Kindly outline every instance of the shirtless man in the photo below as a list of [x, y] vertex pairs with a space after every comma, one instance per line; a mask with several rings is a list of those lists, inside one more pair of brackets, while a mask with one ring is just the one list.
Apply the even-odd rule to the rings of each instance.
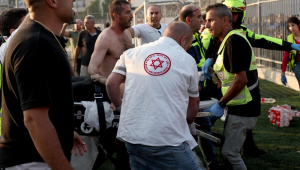
[[[131, 35], [124, 33], [124, 30], [130, 27], [133, 16], [131, 12], [130, 6], [127, 1], [114, 0], [109, 6], [109, 12], [111, 19], [111, 26], [104, 30], [99, 36], [96, 41], [94, 51], [91, 57], [90, 63], [88, 69], [89, 75], [90, 73], [92, 81], [99, 81], [101, 84], [101, 88], [103, 95], [103, 99], [104, 101], [107, 95], [105, 90], [105, 86], [107, 78], [111, 73], [117, 61], [120, 57], [123, 52], [132, 47]], [[116, 145], [122, 145], [117, 147], [116, 170], [120, 169], [125, 170], [130, 169], [129, 161], [129, 157], [126, 150], [124, 143], [116, 142]], [[101, 156], [102, 155], [98, 155], [94, 168], [99, 167]]]
[[133, 47], [132, 45], [131, 36], [128, 32], [124, 32], [125, 29], [130, 28], [133, 15], [132, 15], [129, 3], [125, 1], [115, 1], [110, 4], [109, 8], [109, 12], [111, 19], [111, 26], [104, 30], [99, 36], [96, 42], [94, 51], [91, 57], [91, 60], [88, 69], [88, 71], [94, 81], [98, 81], [103, 84], [105, 84], [108, 76], [110, 75], [117, 61], [120, 57], [122, 53], [128, 49]]

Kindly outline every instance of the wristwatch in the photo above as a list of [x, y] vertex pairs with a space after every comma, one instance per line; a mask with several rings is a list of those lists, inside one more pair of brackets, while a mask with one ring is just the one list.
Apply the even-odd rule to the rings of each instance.
[[227, 107], [226, 106], [226, 103], [224, 103], [220, 101], [217, 103], [223, 108]]

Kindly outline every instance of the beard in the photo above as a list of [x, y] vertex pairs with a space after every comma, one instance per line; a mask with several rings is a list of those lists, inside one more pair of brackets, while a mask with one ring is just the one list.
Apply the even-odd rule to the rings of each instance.
[[131, 27], [130, 21], [133, 19], [129, 19], [128, 21], [121, 17], [120, 19], [119, 26], [126, 29]]

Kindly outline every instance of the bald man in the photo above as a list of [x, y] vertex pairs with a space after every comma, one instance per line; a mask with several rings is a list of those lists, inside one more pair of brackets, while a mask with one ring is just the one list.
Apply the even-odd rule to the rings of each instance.
[[[195, 60], [185, 51], [189, 48], [192, 41], [192, 32], [187, 24], [180, 22], [174, 22], [167, 27], [163, 36], [156, 41], [124, 52], [116, 64], [113, 71], [109, 76], [106, 84], [109, 96], [116, 109], [121, 111], [120, 125], [118, 131], [117, 138], [124, 141], [130, 157], [131, 169], [173, 169], [178, 166], [181, 169], [200, 169], [198, 162], [192, 150], [197, 144], [190, 132], [187, 122], [192, 124], [198, 110], [199, 99], [198, 86], [198, 75]], [[123, 101], [121, 100], [119, 86], [125, 80], [125, 85]]]
[[[73, 145], [74, 132], [73, 131], [73, 101], [71, 77], [71, 71], [67, 56], [61, 44], [59, 37], [62, 25], [73, 20], [73, 14], [72, 7], [74, 0], [58, 0], [54, 1], [42, 0], [24, 0], [30, 12], [30, 17], [22, 27], [20, 27], [18, 32], [11, 41], [6, 52], [2, 75], [2, 100], [3, 107], [2, 116], [2, 133], [3, 137], [0, 141], [0, 167], [8, 170], [43, 169], [56, 169], [73, 170], [69, 162]], [[74, 141], [76, 145], [80, 143]]]
[[162, 17], [162, 15], [160, 7], [155, 5], [150, 5], [147, 10], [147, 14], [146, 16], [148, 23], [143, 24], [139, 24], [127, 29], [131, 34], [133, 38], [136, 37], [138, 38], [138, 45], [143, 45], [143, 44], [152, 42], [158, 40], [164, 33], [165, 29], [167, 25], [163, 23], [160, 23], [160, 21]]

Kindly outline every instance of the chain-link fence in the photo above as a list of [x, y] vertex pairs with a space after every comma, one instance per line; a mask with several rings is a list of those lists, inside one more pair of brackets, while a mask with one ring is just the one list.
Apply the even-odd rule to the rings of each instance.
[[[300, 1], [298, 0], [248, 0], [246, 17], [245, 18], [245, 25], [257, 34], [261, 34], [277, 38], [286, 40], [286, 38], [289, 34], [287, 27], [288, 25], [287, 21], [289, 17], [294, 16], [299, 17], [300, 11]], [[270, 50], [254, 48], [255, 53], [257, 57], [257, 64], [269, 67], [273, 69], [280, 70], [281, 68], [281, 63], [283, 55], [283, 52], [274, 50]]]
[[[181, 9], [184, 5], [181, 1], [151, 1], [146, 5], [158, 5], [161, 9], [162, 14], [163, 16], [161, 20], [162, 23], [166, 23], [166, 24], [173, 20], [176, 16], [178, 16]], [[145, 10], [145, 6], [140, 8], [136, 11], [135, 20], [136, 20], [135, 22], [136, 24], [148, 22], [146, 21], [145, 20], [145, 14], [146, 16]]]

